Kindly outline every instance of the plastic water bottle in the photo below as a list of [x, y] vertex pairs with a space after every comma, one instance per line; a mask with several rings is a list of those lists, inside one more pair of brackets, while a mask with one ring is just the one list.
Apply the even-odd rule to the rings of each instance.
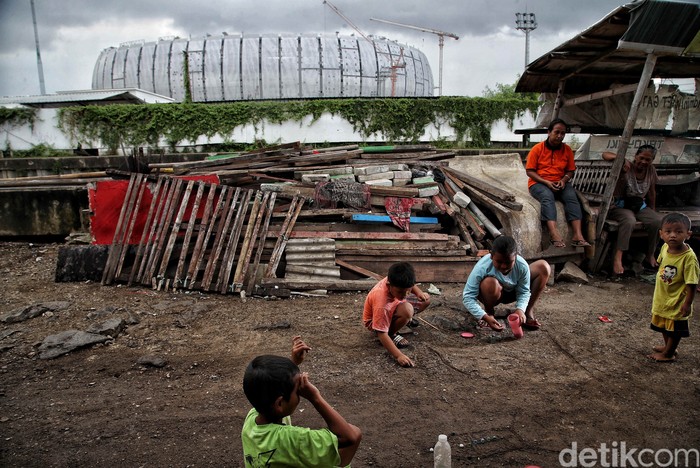
[[451, 448], [445, 434], [440, 434], [437, 442], [434, 448], [434, 468], [451, 468]]

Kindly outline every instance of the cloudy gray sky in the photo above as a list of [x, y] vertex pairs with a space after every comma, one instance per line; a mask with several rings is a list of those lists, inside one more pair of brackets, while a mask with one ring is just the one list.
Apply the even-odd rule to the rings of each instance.
[[[354, 34], [355, 30], [320, 0], [117, 0], [35, 0], [36, 15], [46, 91], [50, 93], [60, 91], [90, 89], [95, 62], [103, 49], [136, 40], [154, 41], [163, 36], [197, 37], [209, 34], [329, 33]], [[514, 83], [524, 67], [525, 51], [525, 34], [515, 28], [515, 13], [527, 11], [536, 15], [538, 26], [530, 35], [530, 61], [535, 59], [593, 24], [626, 1], [618, 0], [332, 0], [333, 4], [366, 34], [383, 36], [422, 50], [429, 59], [437, 85], [439, 57], [438, 39], [435, 35], [370, 21], [374, 17], [449, 32], [459, 36], [460, 40], [445, 38], [443, 74], [443, 95], [480, 96], [487, 86], [493, 88], [496, 83]], [[35, 43], [30, 0], [0, 0], [0, 96], [40, 94]]]

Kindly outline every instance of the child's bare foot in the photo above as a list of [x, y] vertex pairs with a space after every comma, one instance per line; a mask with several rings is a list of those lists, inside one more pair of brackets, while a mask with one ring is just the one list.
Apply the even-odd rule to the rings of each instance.
[[[659, 346], [655, 346], [651, 349], [654, 349], [652, 350], [658, 353], [663, 353], [665, 347], [661, 345], [657, 345]], [[678, 350], [674, 351], [674, 357], [677, 357], [678, 355]]]
[[663, 353], [658, 352], [648, 355], [648, 357], [656, 362], [663, 363], [676, 361], [676, 356], [668, 357]]

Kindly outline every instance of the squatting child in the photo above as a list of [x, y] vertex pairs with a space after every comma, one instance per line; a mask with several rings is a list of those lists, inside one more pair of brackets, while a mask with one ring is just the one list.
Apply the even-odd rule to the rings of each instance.
[[425, 310], [430, 304], [430, 295], [422, 291], [416, 284], [416, 277], [414, 269], [410, 263], [400, 262], [390, 266], [387, 277], [379, 281], [368, 294], [364, 303], [363, 318], [363, 324], [369, 331], [374, 331], [382, 345], [402, 367], [414, 367], [414, 362], [399, 349], [409, 345], [408, 341], [398, 333], [401, 328], [411, 323], [414, 314]]
[[[316, 467], [347, 466], [355, 455], [362, 437], [360, 429], [346, 421], [321, 395], [320, 391], [310, 382], [308, 374], [300, 372], [298, 365], [303, 361], [306, 354], [311, 349], [298, 335], [293, 340], [291, 359], [272, 355], [264, 355], [254, 358], [246, 368], [243, 383], [245, 395], [253, 406], [246, 417], [241, 434], [245, 467]], [[327, 428], [314, 430], [291, 425], [290, 415], [296, 410], [301, 398], [307, 399], [326, 422]]]
[[700, 269], [697, 256], [685, 241], [691, 237], [691, 221], [686, 215], [679, 213], [669, 213], [662, 219], [660, 236], [664, 243], [657, 259], [659, 266], [658, 274], [655, 285], [652, 307], [651, 329], [663, 333], [664, 346], [655, 346], [649, 357], [658, 362], [673, 362], [677, 356], [677, 348], [682, 337], [689, 337], [688, 321], [692, 313], [692, 305], [700, 275]]

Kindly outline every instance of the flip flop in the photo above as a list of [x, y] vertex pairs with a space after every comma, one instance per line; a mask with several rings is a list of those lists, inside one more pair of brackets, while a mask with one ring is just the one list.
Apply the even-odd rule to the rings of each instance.
[[575, 240], [570, 244], [574, 247], [587, 247], [591, 245], [590, 243], [589, 243], [585, 240]]
[[526, 321], [522, 326], [527, 329], [532, 330], [536, 330], [540, 329], [541, 325], [537, 319], [531, 318], [532, 319], [527, 319]]
[[409, 346], [409, 341], [399, 334], [397, 334], [393, 337], [393, 341], [397, 348], [405, 348]]
[[555, 247], [558, 248], [565, 248], [566, 246], [565, 242], [562, 240], [550, 240], [550, 244]]

